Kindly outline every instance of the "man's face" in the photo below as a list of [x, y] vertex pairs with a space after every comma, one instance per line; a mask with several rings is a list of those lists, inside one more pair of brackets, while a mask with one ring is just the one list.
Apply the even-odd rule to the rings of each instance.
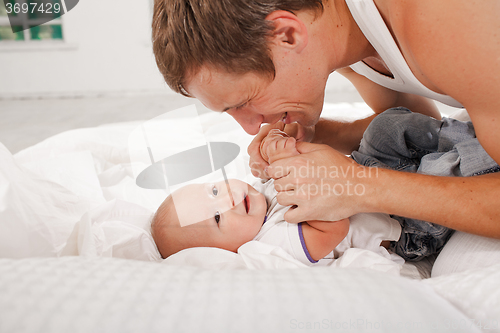
[[323, 107], [324, 93], [327, 77], [322, 77], [309, 70], [291, 69], [293, 66], [286, 66], [281, 70], [276, 69], [276, 76], [274, 80], [268, 77], [254, 73], [249, 73], [237, 75], [205, 66], [189, 79], [186, 85], [186, 89], [190, 94], [198, 99], [208, 108], [215, 111], [227, 112], [237, 121], [248, 134], [253, 135], [258, 134], [261, 124], [266, 123], [272, 124], [282, 120], [285, 124], [296, 122], [304, 126], [311, 126], [316, 124], [320, 116]]

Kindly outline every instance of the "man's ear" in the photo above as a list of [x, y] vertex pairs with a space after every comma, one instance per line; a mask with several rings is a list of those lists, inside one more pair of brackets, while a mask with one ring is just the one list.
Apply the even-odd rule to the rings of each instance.
[[271, 13], [265, 19], [271, 21], [274, 26], [273, 32], [270, 41], [277, 46], [284, 47], [299, 53], [305, 48], [308, 42], [308, 32], [304, 22], [291, 12], [279, 10]]

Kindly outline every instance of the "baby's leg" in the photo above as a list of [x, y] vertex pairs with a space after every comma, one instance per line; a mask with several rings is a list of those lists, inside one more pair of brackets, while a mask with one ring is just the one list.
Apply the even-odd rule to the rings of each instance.
[[[387, 111], [376, 117], [366, 130], [358, 152], [353, 152], [352, 156], [358, 163], [368, 166], [377, 166], [438, 176], [470, 176], [499, 171], [498, 165], [488, 156], [475, 137], [475, 133], [471, 123], [458, 121], [450, 119], [437, 120], [402, 108], [395, 108]], [[394, 251], [406, 260], [416, 261], [440, 251], [454, 231], [443, 226], [424, 221], [398, 216], [391, 216], [399, 221], [402, 227], [401, 238], [394, 245]]]
[[390, 216], [398, 221], [402, 228], [400, 239], [393, 244], [393, 251], [407, 261], [418, 261], [426, 257], [440, 252], [455, 230], [436, 224], [420, 220], [392, 215]]
[[284, 132], [277, 129], [272, 129], [269, 133], [262, 141], [260, 149], [262, 158], [270, 164], [277, 160], [301, 154], [296, 150], [296, 142], [295, 138], [289, 136]]
[[[443, 122], [430, 117], [415, 113], [403, 108], [394, 108], [386, 111], [374, 119], [365, 132], [359, 150], [352, 153], [352, 157], [361, 165], [381, 167], [404, 171], [417, 172], [424, 156], [437, 156], [440, 146], [440, 133]], [[406, 260], [416, 261], [440, 251], [453, 232], [454, 231], [442, 226], [427, 222], [398, 216], [391, 216], [400, 222], [402, 229], [402, 233], [399, 241], [395, 242], [393, 250]]]
[[360, 164], [367, 166], [371, 166], [386, 167], [397, 170], [411, 171], [413, 172], [417, 171], [421, 158], [429, 153], [436, 152], [439, 146], [439, 132], [441, 128], [442, 122], [427, 116], [412, 112], [404, 108], [394, 108], [386, 111], [375, 118], [368, 127], [364, 134], [358, 150], [352, 153], [353, 159]]

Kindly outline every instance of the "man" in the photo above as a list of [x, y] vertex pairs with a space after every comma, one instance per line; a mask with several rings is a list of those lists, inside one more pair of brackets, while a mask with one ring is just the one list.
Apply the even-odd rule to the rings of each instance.
[[[380, 169], [377, 177], [359, 177], [357, 172], [320, 178], [311, 169], [334, 166], [341, 170], [365, 170], [345, 155], [358, 147], [363, 132], [375, 115], [391, 107], [403, 106], [413, 111], [439, 118], [439, 113], [430, 98], [466, 108], [472, 120], [480, 143], [496, 163], [500, 162], [499, 133], [500, 100], [497, 96], [500, 89], [500, 3], [495, 1], [445, 0], [437, 2], [432, 0], [411, 1], [407, 0], [286, 0], [246, 1], [200, 0], [196, 1], [156, 0], [153, 24], [154, 50], [158, 65], [167, 82], [175, 91], [197, 98], [210, 109], [230, 113], [248, 133], [256, 136], [248, 150], [254, 175], [275, 177], [281, 205], [295, 205], [284, 217], [288, 222], [299, 222], [308, 219], [335, 221], [360, 212], [381, 212], [434, 222], [450, 228], [500, 239], [500, 176], [494, 174], [463, 178], [436, 177]], [[374, 116], [348, 124], [319, 119], [323, 103], [324, 90], [328, 75], [337, 70], [354, 84], [367, 104], [376, 112]], [[300, 156], [278, 161], [268, 167], [259, 154], [260, 141], [272, 127], [282, 128], [284, 123], [284, 130], [299, 139]], [[363, 196], [303, 189], [331, 187], [339, 186], [362, 186]], [[312, 171], [303, 177], [292, 171], [305, 166]]]

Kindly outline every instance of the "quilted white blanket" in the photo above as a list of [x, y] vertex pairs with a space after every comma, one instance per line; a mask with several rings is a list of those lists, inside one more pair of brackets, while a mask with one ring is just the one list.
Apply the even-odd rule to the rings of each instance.
[[[189, 267], [177, 267], [149, 262], [109, 258], [87, 259], [80, 257], [65, 257], [61, 258], [0, 259], [0, 332], [254, 332], [410, 332], [480, 332], [479, 325], [487, 332], [494, 331], [496, 324], [493, 320], [482, 318], [469, 318], [458, 303], [453, 304], [434, 291], [435, 284], [406, 279], [368, 270], [338, 268], [243, 270], [212, 270]], [[500, 279], [500, 266], [483, 271], [483, 276], [474, 276], [465, 284], [453, 280], [447, 289], [458, 288], [457, 298], [467, 297], [471, 301], [470, 306], [480, 306], [483, 301], [494, 307], [498, 296], [498, 289], [480, 293], [486, 297], [481, 300], [473, 294], [481, 288], [478, 283], [487, 288]]]

